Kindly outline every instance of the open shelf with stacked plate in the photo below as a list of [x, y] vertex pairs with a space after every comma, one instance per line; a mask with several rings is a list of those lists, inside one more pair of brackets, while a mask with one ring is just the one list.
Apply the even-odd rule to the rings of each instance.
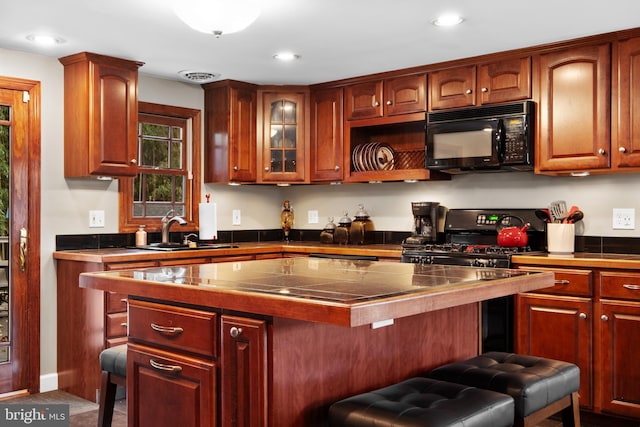
[[449, 179], [446, 175], [437, 174], [437, 176], [425, 169], [425, 120], [364, 126], [347, 126], [347, 142], [345, 152], [344, 164], [348, 167], [348, 171], [345, 175], [345, 181], [350, 182], [391, 181], [441, 179]]

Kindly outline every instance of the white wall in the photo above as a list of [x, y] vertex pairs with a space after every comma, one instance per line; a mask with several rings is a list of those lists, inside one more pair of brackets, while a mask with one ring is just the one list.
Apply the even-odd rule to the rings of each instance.
[[[527, 173], [458, 176], [447, 182], [424, 182], [413, 184], [400, 183], [296, 186], [291, 187], [203, 185], [203, 193], [211, 193], [218, 204], [219, 225], [222, 230], [279, 228], [279, 215], [283, 199], [289, 198], [296, 213], [295, 228], [318, 229], [324, 225], [327, 216], [339, 217], [345, 208], [353, 216], [359, 202], [364, 204], [378, 230], [411, 230], [410, 201], [438, 201], [449, 208], [498, 207], [544, 207], [552, 200], [563, 199], [582, 208], [586, 215], [580, 235], [638, 236], [640, 231], [611, 231], [611, 207], [636, 208], [640, 215], [640, 174], [578, 178], [564, 178], [537, 176]], [[63, 67], [55, 58], [0, 49], [0, 75], [35, 80], [42, 82], [42, 101], [41, 122], [42, 138], [41, 313], [41, 375], [56, 374], [56, 282], [55, 265], [52, 258], [56, 234], [117, 233], [118, 213], [117, 181], [106, 182], [89, 179], [63, 179]], [[159, 79], [140, 74], [139, 100], [203, 110], [203, 93], [198, 86]], [[105, 229], [88, 229], [88, 211], [93, 209], [105, 210]], [[231, 226], [231, 212], [234, 208], [242, 211], [242, 225]], [[320, 224], [307, 224], [308, 209], [319, 210]]]

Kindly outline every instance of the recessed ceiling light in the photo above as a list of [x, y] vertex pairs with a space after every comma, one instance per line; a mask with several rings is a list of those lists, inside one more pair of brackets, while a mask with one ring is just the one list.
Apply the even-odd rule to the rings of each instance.
[[437, 26], [454, 26], [459, 24], [463, 22], [464, 18], [458, 14], [452, 13], [448, 13], [440, 16], [431, 22]]
[[274, 55], [274, 59], [282, 61], [292, 61], [298, 59], [299, 59], [300, 56], [296, 54], [288, 52], [282, 52]]
[[37, 34], [32, 34], [25, 37], [30, 41], [42, 46], [53, 46], [53, 45], [65, 43], [65, 40], [61, 38], [49, 35]]

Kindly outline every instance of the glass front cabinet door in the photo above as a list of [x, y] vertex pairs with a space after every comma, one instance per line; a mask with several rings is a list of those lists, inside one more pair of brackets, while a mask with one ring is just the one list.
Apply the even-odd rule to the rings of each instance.
[[268, 92], [262, 92], [262, 101], [263, 135], [262, 142], [262, 182], [304, 182], [306, 178], [305, 173], [305, 148], [306, 144], [305, 125], [305, 103], [308, 95], [303, 92], [284, 93]]

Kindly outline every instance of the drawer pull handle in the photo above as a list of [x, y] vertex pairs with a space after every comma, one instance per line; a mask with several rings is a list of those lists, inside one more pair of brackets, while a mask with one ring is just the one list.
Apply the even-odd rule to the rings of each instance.
[[125, 328], [129, 325], [125, 322], [124, 322], [119, 325], [124, 328]]
[[184, 331], [183, 328], [179, 327], [173, 327], [161, 326], [154, 323], [149, 324], [153, 330], [166, 335], [171, 335], [175, 336], [179, 335]]
[[563, 280], [556, 280], [555, 279], [554, 284], [559, 285], [569, 285], [570, 283], [570, 281], [565, 279]]
[[625, 284], [622, 286], [626, 289], [631, 290], [640, 290], [640, 285], [632, 284]]
[[127, 298], [123, 298], [119, 301], [125, 304], [127, 304], [128, 300]]
[[181, 366], [164, 364], [157, 362], [152, 359], [149, 360], [151, 366], [155, 369], [162, 371], [174, 373], [179, 373], [183, 370]]
[[242, 335], [242, 328], [240, 328], [233, 326], [230, 330], [230, 334], [232, 338], [237, 338], [241, 333]]

